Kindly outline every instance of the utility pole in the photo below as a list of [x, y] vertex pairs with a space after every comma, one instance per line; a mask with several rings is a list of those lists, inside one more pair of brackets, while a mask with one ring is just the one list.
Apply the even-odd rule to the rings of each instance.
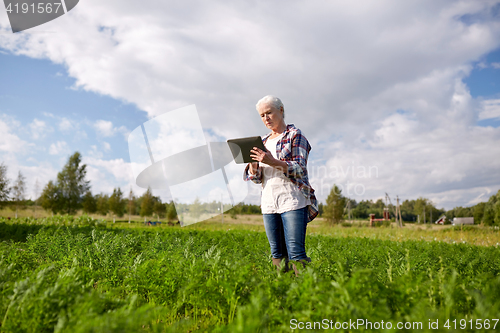
[[223, 203], [223, 197], [221, 193], [221, 209], [220, 207], [221, 211], [221, 217], [222, 225], [224, 221], [223, 220], [224, 216]]
[[346, 198], [346, 203], [343, 209], [343, 215], [347, 209], [348, 217], [348, 222], [349, 220], [352, 224], [351, 215], [351, 203], [349, 198]]
[[348, 200], [348, 219], [352, 224], [351, 211], [351, 202], [349, 198]]
[[425, 207], [426, 204], [424, 200], [423, 214], [424, 220], [424, 224], [426, 224], [426, 220]]
[[132, 187], [130, 187], [130, 190], [128, 200], [128, 222], [130, 225], [131, 221], [131, 212], [134, 198], [132, 190]]
[[430, 222], [431, 224], [433, 220], [432, 217], [432, 203], [431, 201], [430, 212]]
[[[387, 192], [386, 195], [386, 206], [387, 204], [387, 200], [394, 209], [394, 213], [396, 225], [398, 225], [398, 227], [402, 227], [402, 221], [399, 203], [399, 198], [397, 195], [397, 204], [398, 205], [394, 206]], [[389, 209], [388, 207], [387, 209]]]
[[396, 202], [395, 218], [395, 222], [398, 227], [400, 226], [400, 224], [398, 220], [398, 215], [399, 203], [399, 199], [397, 195]]
[[399, 226], [397, 227], [401, 227], [401, 221], [399, 219], [399, 198], [397, 195], [396, 200], [396, 214], [395, 218], [396, 224]]
[[397, 212], [399, 215], [399, 226], [402, 227], [403, 227], [402, 220], [401, 211], [399, 203], [399, 198], [397, 195]]
[[401, 222], [401, 226], [403, 226], [403, 217], [401, 215], [401, 205], [399, 208], [399, 219]]
[[34, 218], [36, 218], [36, 209], [38, 196], [39, 190], [39, 182], [37, 177], [35, 184], [35, 192], [34, 209]]

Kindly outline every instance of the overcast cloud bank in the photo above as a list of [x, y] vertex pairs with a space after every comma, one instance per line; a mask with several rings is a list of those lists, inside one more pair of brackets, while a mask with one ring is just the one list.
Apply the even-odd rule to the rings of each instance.
[[[480, 100], [472, 98], [463, 80], [485, 55], [500, 46], [499, 1], [359, 1], [354, 3], [321, 1], [255, 2], [151, 2], [86, 0], [65, 16], [22, 34], [0, 33], [0, 47], [11, 52], [37, 58], [46, 58], [66, 66], [68, 75], [76, 79], [75, 88], [106, 95], [135, 104], [151, 117], [191, 104], [196, 104], [203, 126], [214, 136], [221, 139], [267, 133], [254, 108], [257, 100], [268, 94], [279, 96], [285, 104], [287, 122], [296, 124], [307, 136], [313, 147], [310, 159], [310, 167], [325, 166], [329, 171], [350, 166], [377, 167], [377, 175], [363, 178], [345, 174], [332, 177], [312, 174], [312, 183], [323, 201], [334, 182], [359, 191], [351, 196], [357, 200], [382, 197], [385, 192], [410, 200], [425, 195], [441, 208], [473, 204], [500, 188], [500, 128], [477, 126], [478, 120], [500, 118], [498, 99]], [[111, 191], [114, 186], [127, 186], [132, 182], [127, 159], [105, 160], [97, 154], [107, 149], [104, 143], [93, 157], [86, 158], [94, 191]], [[39, 119], [32, 119], [30, 137], [23, 138], [7, 129], [0, 143], [3, 161], [15, 163], [11, 147], [28, 147], [37, 143], [35, 139], [51, 131], [71, 130], [71, 124], [61, 121], [55, 129]], [[128, 133], [127, 129], [96, 118], [93, 125], [102, 137]], [[72, 150], [59, 140], [46, 148], [51, 155]], [[3, 32], [10, 30], [5, 12], [0, 12], [0, 25]], [[41, 161], [42, 174], [53, 174], [57, 168]], [[252, 200], [257, 200], [258, 193], [254, 187]], [[494, 69], [496, 64], [483, 64]]]

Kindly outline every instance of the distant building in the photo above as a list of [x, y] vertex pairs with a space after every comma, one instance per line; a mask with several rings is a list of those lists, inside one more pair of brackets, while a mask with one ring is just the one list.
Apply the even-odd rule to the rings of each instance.
[[442, 215], [439, 219], [435, 221], [435, 224], [440, 224], [444, 225], [446, 220], [446, 216], [444, 215]]
[[453, 220], [452, 224], [455, 225], [462, 225], [460, 224], [473, 225], [474, 223], [474, 218], [472, 217], [466, 217], [458, 218], [454, 217]]

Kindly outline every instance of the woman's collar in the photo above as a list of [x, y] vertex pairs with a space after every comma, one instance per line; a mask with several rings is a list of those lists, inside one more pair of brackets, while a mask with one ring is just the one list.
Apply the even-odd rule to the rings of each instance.
[[[294, 124], [287, 124], [285, 129], [283, 133], [282, 134], [284, 137], [290, 130], [294, 130], [295, 128]], [[265, 141], [271, 136], [272, 132], [271, 132], [264, 136], [262, 140]]]

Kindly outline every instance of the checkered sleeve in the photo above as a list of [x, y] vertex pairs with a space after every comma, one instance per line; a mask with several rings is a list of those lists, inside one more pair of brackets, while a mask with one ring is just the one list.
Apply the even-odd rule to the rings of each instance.
[[244, 181], [249, 181], [249, 180], [257, 184], [258, 184], [262, 183], [262, 175], [261, 168], [259, 165], [257, 171], [255, 174], [251, 174], [249, 171], [250, 164], [247, 164], [247, 165], [244, 171], [244, 175], [243, 177]]
[[307, 172], [307, 161], [309, 152], [311, 148], [309, 143], [299, 130], [296, 135], [293, 136], [291, 143], [291, 153], [292, 159], [285, 161], [288, 165], [288, 175], [297, 179], [302, 178]]

